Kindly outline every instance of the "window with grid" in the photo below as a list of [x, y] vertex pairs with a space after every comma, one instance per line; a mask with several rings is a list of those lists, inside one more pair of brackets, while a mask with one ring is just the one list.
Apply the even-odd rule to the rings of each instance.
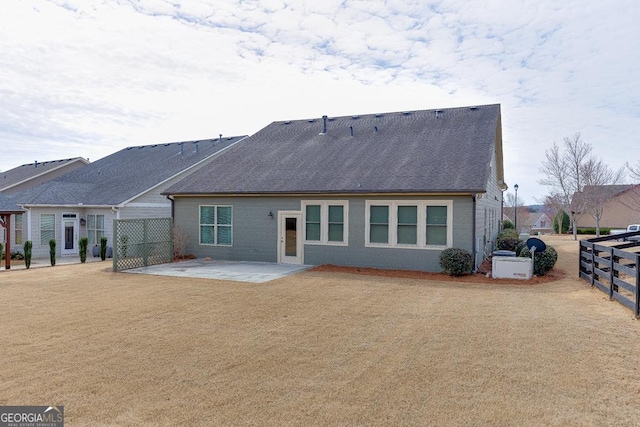
[[87, 230], [89, 242], [90, 246], [100, 245], [101, 238], [105, 236], [104, 215], [97, 215], [91, 214], [87, 216]]
[[370, 205], [370, 213], [369, 222], [370, 226], [369, 239], [370, 243], [382, 243], [384, 244], [389, 243], [389, 206], [381, 205]]
[[348, 243], [348, 201], [329, 200], [331, 201], [303, 201], [303, 208], [305, 228], [305, 243], [310, 244], [345, 245]]
[[40, 244], [43, 246], [47, 246], [50, 240], [55, 239], [55, 214], [40, 214]]
[[439, 246], [443, 246], [447, 245], [447, 206], [427, 206], [426, 225], [426, 245]]
[[15, 217], [14, 238], [15, 244], [22, 244], [23, 242], [23, 214], [16, 214]]
[[394, 247], [437, 249], [451, 246], [452, 238], [452, 224], [451, 211], [453, 207], [453, 201], [445, 201], [423, 200], [419, 201], [403, 200], [392, 200], [388, 201], [377, 200], [366, 202], [367, 212], [367, 219], [365, 231], [366, 235], [365, 246]]
[[232, 206], [225, 206], [211, 205], [209, 206], [200, 206], [200, 244], [205, 245], [209, 245], [232, 246]]

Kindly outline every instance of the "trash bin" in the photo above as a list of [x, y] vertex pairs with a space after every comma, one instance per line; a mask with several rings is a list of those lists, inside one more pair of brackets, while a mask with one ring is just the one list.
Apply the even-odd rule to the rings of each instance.
[[493, 251], [493, 256], [513, 257], [517, 256], [515, 251], [503, 250]]

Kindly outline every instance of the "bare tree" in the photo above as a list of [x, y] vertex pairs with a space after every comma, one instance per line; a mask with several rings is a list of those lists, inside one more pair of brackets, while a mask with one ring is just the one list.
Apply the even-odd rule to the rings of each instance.
[[556, 143], [545, 152], [546, 159], [542, 164], [541, 172], [546, 176], [538, 183], [552, 187], [550, 196], [561, 204], [562, 208], [570, 215], [574, 237], [577, 241], [577, 222], [585, 211], [584, 206], [572, 205], [573, 195], [582, 191], [583, 187], [582, 167], [588, 160], [592, 150], [592, 146], [582, 140], [580, 134], [576, 133], [573, 137], [565, 137], [563, 143], [563, 152]]
[[624, 169], [614, 170], [600, 160], [590, 158], [581, 167], [581, 172], [584, 182], [583, 191], [574, 199], [581, 199], [586, 212], [594, 218], [596, 227], [596, 235], [600, 237], [600, 224], [604, 211], [606, 202], [621, 189], [616, 185], [623, 181], [625, 177]]
[[640, 210], [640, 185], [636, 185], [640, 182], [640, 161], [637, 161], [635, 165], [633, 165], [627, 162], [626, 165], [627, 171], [631, 179], [635, 185], [628, 191], [629, 196], [623, 204], [624, 204], [628, 207], [636, 210]]

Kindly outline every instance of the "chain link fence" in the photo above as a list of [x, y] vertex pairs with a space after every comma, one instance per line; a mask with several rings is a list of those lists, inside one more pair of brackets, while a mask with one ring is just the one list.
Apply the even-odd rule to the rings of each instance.
[[171, 218], [149, 218], [147, 219], [132, 219], [114, 220], [114, 229], [113, 239], [115, 248], [113, 256], [113, 271], [117, 271], [157, 264], [173, 262], [173, 226]]

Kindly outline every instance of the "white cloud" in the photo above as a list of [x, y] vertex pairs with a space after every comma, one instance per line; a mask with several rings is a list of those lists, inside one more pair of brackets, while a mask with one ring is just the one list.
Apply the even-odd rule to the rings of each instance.
[[639, 158], [618, 155], [622, 152], [636, 153], [640, 128], [640, 88], [635, 82], [640, 63], [636, 55], [640, 9], [632, 0], [598, 2], [425, 0], [330, 0], [318, 2], [295, 0], [244, 1], [230, 0], [121, 0], [110, 2], [91, 0], [28, 0], [4, 4], [0, 21], [0, 140], [9, 148], [0, 158], [0, 170], [26, 162], [76, 156], [97, 159], [127, 145], [252, 133], [274, 120], [495, 103], [502, 103], [506, 177], [510, 184], [518, 182], [527, 201], [543, 195], [547, 190], [536, 184], [545, 149], [578, 131], [595, 146], [595, 152], [615, 167]]

